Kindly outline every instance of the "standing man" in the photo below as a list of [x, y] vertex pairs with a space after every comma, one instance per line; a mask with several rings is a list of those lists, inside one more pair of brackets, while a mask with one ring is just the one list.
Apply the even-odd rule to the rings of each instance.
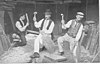
[[[20, 19], [18, 19], [20, 20], [16, 22], [17, 31], [20, 35], [22, 43], [18, 44], [21, 46], [27, 45], [26, 44], [26, 40], [25, 36], [26, 32], [26, 29], [29, 25], [29, 21], [27, 13], [25, 15], [21, 15]], [[28, 21], [25, 21], [25, 17], [27, 20]]]
[[33, 20], [36, 28], [39, 28], [40, 32], [39, 36], [35, 39], [34, 46], [34, 52], [33, 57], [35, 58], [39, 58], [40, 57], [39, 53], [40, 45], [44, 46], [49, 52], [53, 52], [55, 50], [53, 49], [54, 47], [53, 48], [54, 44], [51, 38], [52, 36], [53, 29], [54, 27], [54, 22], [50, 19], [52, 18], [50, 18], [52, 13], [51, 13], [49, 9], [47, 9], [45, 13], [45, 18], [44, 18], [38, 22], [37, 23], [36, 16], [37, 12], [34, 12], [34, 15]]
[[[68, 29], [67, 33], [63, 36], [62, 36], [57, 39], [59, 50], [59, 54], [61, 55], [65, 54], [64, 53], [62, 46], [63, 41], [68, 41], [70, 44], [70, 49], [74, 56], [76, 57], [76, 49], [78, 45], [79, 40], [81, 36], [83, 28], [83, 26], [81, 22], [81, 21], [84, 16], [85, 15], [81, 12], [77, 12], [76, 19], [74, 19], [70, 20], [66, 25], [65, 22], [63, 18], [63, 16], [65, 15], [61, 14], [62, 15], [62, 19], [61, 24], [62, 22], [62, 28], [64, 29], [68, 28]], [[77, 61], [77, 60], [76, 59], [76, 61]]]

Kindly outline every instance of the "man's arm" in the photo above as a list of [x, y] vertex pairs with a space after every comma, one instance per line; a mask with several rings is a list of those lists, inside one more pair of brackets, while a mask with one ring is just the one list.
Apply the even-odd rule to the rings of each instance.
[[82, 27], [80, 27], [75, 39], [75, 41], [79, 41], [80, 38], [82, 34], [83, 29], [83, 25], [80, 26]]
[[39, 22], [35, 21], [34, 24], [36, 28], [42, 27], [41, 26], [41, 25], [44, 19], [40, 20]]
[[38, 23], [36, 19], [37, 12], [34, 12], [34, 16], [33, 19], [35, 27], [37, 28], [41, 27], [41, 24], [44, 19], [40, 20]]
[[54, 22], [52, 22], [48, 30], [45, 31], [45, 33], [47, 33], [51, 34], [53, 32], [54, 26], [55, 25]]
[[71, 20], [66, 23], [68, 24], [62, 24], [62, 28], [64, 29], [69, 28], [72, 22], [72, 20]]
[[16, 22], [16, 26], [22, 33], [22, 31], [26, 31], [25, 30], [28, 25], [27, 23], [23, 28], [21, 25], [18, 20], [17, 22]]

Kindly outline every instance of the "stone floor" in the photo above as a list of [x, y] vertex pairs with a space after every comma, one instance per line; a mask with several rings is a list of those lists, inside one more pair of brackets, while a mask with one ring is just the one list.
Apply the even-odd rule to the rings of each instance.
[[[69, 43], [65, 42], [64, 43], [63, 47], [64, 51], [65, 52], [63, 56], [61, 56], [57, 54], [58, 49], [57, 42], [55, 46], [56, 50], [55, 52], [51, 54], [52, 53], [50, 53], [46, 50], [41, 51], [40, 54], [40, 58], [34, 59], [30, 58], [30, 56], [34, 53], [33, 50], [34, 50], [33, 45], [33, 41], [30, 41], [26, 46], [20, 47], [16, 47], [12, 48], [7, 51], [2, 55], [0, 57], [0, 63], [75, 63], [74, 58], [72, 54], [69, 49]], [[91, 59], [90, 57], [89, 59]]]

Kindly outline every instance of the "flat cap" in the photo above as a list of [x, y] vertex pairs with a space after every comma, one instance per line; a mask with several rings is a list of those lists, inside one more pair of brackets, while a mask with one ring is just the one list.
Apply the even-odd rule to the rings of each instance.
[[84, 13], [80, 12], [77, 12], [77, 16], [78, 15], [84, 16]]
[[47, 9], [45, 12], [46, 15], [51, 15], [53, 13], [49, 10], [51, 9]]

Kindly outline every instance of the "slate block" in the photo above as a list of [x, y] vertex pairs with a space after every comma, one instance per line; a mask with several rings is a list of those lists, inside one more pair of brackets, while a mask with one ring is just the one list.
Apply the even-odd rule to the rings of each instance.
[[53, 61], [58, 61], [59, 62], [66, 61], [68, 59], [66, 57], [58, 55], [52, 54], [46, 54], [45, 57]]

